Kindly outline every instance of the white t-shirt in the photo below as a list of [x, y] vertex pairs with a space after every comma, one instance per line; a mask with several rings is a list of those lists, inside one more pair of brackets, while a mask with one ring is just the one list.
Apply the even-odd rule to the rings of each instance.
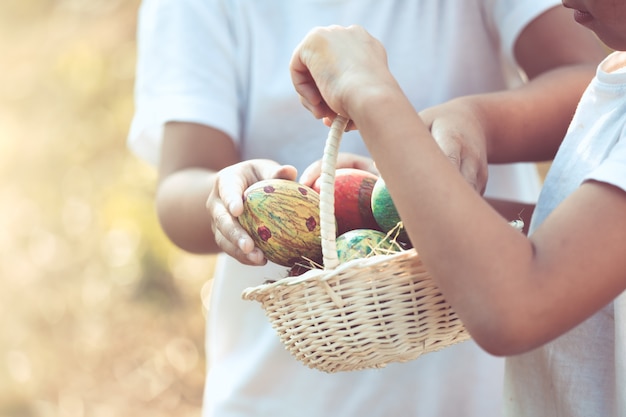
[[[561, 2], [557, 0], [414, 0], [144, 0], [139, 12], [136, 112], [129, 135], [129, 148], [151, 163], [157, 163], [163, 123], [172, 120], [206, 124], [226, 132], [239, 146], [243, 158], [269, 158], [296, 166], [300, 170], [321, 157], [328, 129], [301, 106], [291, 83], [288, 66], [292, 51], [313, 26], [361, 24], [387, 47], [390, 67], [417, 111], [461, 95], [498, 90], [523, 82], [513, 58], [513, 45], [521, 30], [539, 14]], [[393, 364], [381, 370], [328, 374], [306, 368], [284, 349], [257, 302], [241, 300], [242, 289], [284, 276], [285, 269], [274, 265], [246, 267], [229, 257], [220, 254], [216, 268], [207, 327], [208, 370], [204, 411], [206, 416], [345, 416], [500, 416], [503, 361], [486, 354], [470, 341], [404, 364]], [[534, 202], [539, 192], [539, 181], [533, 164], [491, 167], [487, 195]], [[341, 151], [368, 154], [357, 132], [349, 132], [342, 138]]]
[[[507, 359], [506, 386], [507, 416], [523, 417], [550, 416], [585, 417], [596, 416], [609, 417], [626, 416], [626, 295], [623, 294], [596, 314], [572, 330], [550, 343], [529, 353]], [[626, 101], [623, 96], [626, 89], [626, 72], [607, 73], [602, 69], [604, 64], [618, 55], [614, 54], [606, 59], [598, 68], [596, 76], [582, 97], [566, 136], [549, 171], [530, 226], [532, 233], [557, 206], [586, 180], [594, 180], [609, 183], [626, 191]]]

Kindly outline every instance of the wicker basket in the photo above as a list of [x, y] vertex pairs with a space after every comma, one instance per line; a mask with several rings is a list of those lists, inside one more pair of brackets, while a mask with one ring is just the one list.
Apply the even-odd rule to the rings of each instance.
[[286, 278], [247, 289], [242, 294], [243, 299], [259, 301], [286, 349], [296, 358], [311, 368], [330, 373], [383, 367], [390, 363], [414, 360], [423, 354], [439, 350], [470, 338], [462, 323], [435, 285], [414, 249], [352, 260], [339, 264], [335, 243], [334, 188], [335, 167], [339, 143], [347, 121], [339, 115], [334, 121], [327, 140], [323, 158], [320, 191], [320, 223], [324, 269], [312, 269], [299, 276]]

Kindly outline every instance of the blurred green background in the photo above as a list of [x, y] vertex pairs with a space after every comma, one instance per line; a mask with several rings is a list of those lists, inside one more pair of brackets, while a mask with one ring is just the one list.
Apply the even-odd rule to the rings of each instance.
[[124, 144], [133, 110], [136, 18], [140, 0], [1, 0], [0, 9], [0, 251], [0, 417], [200, 416], [204, 371], [204, 312], [214, 258], [188, 255], [174, 248], [160, 232], [152, 205], [156, 172], [130, 154]]

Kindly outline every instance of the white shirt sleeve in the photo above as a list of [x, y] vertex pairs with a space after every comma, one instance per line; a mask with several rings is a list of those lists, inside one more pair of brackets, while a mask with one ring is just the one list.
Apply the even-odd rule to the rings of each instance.
[[138, 55], [135, 94], [136, 109], [128, 139], [128, 145], [135, 154], [153, 164], [158, 162], [161, 137], [163, 124], [169, 121], [180, 121], [206, 124], [221, 130], [233, 138], [239, 136], [238, 103], [237, 75], [231, 69], [238, 67], [231, 62], [236, 59], [237, 46], [229, 31], [229, 22], [225, 2], [194, 0], [144, 0], [139, 12], [137, 40]]
[[594, 180], [607, 183], [626, 191], [626, 133], [622, 132], [619, 140], [611, 150], [607, 157], [596, 169], [589, 173], [586, 177], [587, 180]]

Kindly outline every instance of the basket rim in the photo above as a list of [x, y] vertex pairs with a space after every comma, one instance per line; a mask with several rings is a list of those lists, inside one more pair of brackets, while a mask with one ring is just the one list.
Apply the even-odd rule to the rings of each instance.
[[313, 268], [298, 276], [289, 277], [285, 277], [275, 281], [262, 284], [252, 287], [246, 288], [243, 293], [243, 298], [249, 298], [254, 293], [267, 291], [279, 287], [297, 285], [308, 282], [322, 282], [327, 281], [340, 274], [347, 269], [364, 269], [369, 268], [378, 264], [404, 258], [411, 259], [409, 258], [418, 257], [417, 251], [413, 248], [387, 254], [377, 254], [362, 258], [357, 258], [341, 263], [333, 269], [327, 269]]

